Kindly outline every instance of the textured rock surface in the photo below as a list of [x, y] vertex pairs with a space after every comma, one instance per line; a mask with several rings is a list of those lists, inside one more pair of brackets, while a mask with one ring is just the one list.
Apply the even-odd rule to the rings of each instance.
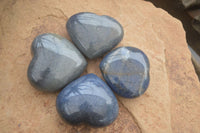
[[103, 76], [105, 80], [112, 89], [119, 95], [123, 97], [129, 98], [133, 98], [142, 95], [146, 90], [149, 84], [150, 77], [149, 76], [149, 67], [150, 69], [149, 61], [146, 55], [140, 50], [136, 48], [132, 47], [120, 47], [113, 50], [104, 57], [99, 66]]
[[29, 66], [28, 71], [28, 78], [31, 84], [38, 89], [44, 91], [52, 92], [64, 88], [66, 84], [67, 84], [81, 75], [85, 68], [86, 68], [87, 64], [86, 60], [76, 47], [70, 42], [64, 38], [56, 34], [48, 33], [49, 34], [44, 34], [37, 36], [34, 40], [32, 44], [32, 50], [33, 58]]
[[[19, 132], [55, 132], [59, 133], [62, 132], [75, 133], [79, 132], [84, 133], [93, 132], [102, 133], [160, 133], [198, 133], [200, 130], [200, 86], [191, 61], [191, 55], [186, 43], [184, 30], [180, 22], [161, 9], [154, 7], [151, 3], [141, 0], [126, 0], [117, 2], [113, 0], [96, 0], [78, 1], [74, 0], [66, 1], [62, 0], [58, 1], [52, 0], [33, 0], [27, 1], [19, 0], [15, 1], [7, 0], [1, 0], [0, 3], [0, 27], [0, 86], [0, 129], [2, 133]], [[27, 79], [26, 72], [31, 58], [30, 51], [31, 43], [35, 36], [46, 32], [56, 33], [70, 39], [65, 29], [67, 17], [81, 11], [87, 11], [94, 12], [101, 15], [106, 14], [115, 18], [121, 23], [124, 28], [124, 39], [118, 46], [131, 46], [136, 47], [145, 52], [149, 59], [151, 66], [150, 72], [151, 80], [149, 87], [143, 96], [133, 99], [127, 99], [118, 97], [119, 109], [119, 116], [112, 124], [104, 128], [94, 128], [85, 125], [77, 126], [72, 126], [63, 122], [57, 113], [55, 103], [57, 94], [49, 94], [38, 91], [31, 86]], [[94, 73], [102, 78], [100, 70], [97, 69], [102, 58], [95, 60], [89, 60], [87, 69], [84, 73]]]
[[74, 43], [88, 58], [93, 59], [99, 57], [103, 55], [114, 47], [122, 40], [123, 36], [123, 29], [118, 21], [113, 18], [109, 16], [102, 15], [102, 16], [97, 15], [97, 14], [85, 12], [86, 13], [79, 13], [72, 16], [69, 19], [66, 26], [69, 34], [71, 38]]
[[111, 90], [111, 88], [103, 81], [100, 78], [93, 74], [86, 74], [88, 75], [83, 76], [72, 82], [63, 89], [59, 94], [57, 98], [56, 103], [57, 110], [61, 117], [68, 122], [69, 122], [73, 124], [80, 124], [81, 122], [85, 122], [93, 126], [106, 126], [110, 124], [117, 118], [118, 114], [118, 103], [116, 98]]

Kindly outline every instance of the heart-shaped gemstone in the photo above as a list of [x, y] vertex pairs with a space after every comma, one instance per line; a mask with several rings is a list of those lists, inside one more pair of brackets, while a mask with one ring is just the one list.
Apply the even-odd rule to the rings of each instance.
[[79, 13], [72, 16], [68, 21], [66, 26], [69, 34], [72, 40], [82, 53], [86, 56], [91, 59], [101, 56], [110, 50], [114, 47], [122, 40], [123, 36], [123, 29], [119, 22], [117, 21], [113, 18], [105, 15], [101, 16], [97, 15], [93, 13], [85, 12], [82, 13]]
[[128, 98], [131, 98], [139, 96], [145, 92], [148, 87], [150, 78], [149, 73], [149, 67], [150, 67], [148, 59], [146, 55], [140, 50], [136, 48], [130, 47], [119, 47], [112, 51], [107, 55], [104, 58], [100, 64], [100, 68], [104, 78], [108, 84], [115, 92], [121, 96]]
[[37, 36], [34, 40], [32, 44], [32, 52], [34, 56], [29, 66], [28, 71], [28, 78], [31, 84], [37, 88], [38, 89], [44, 91], [56, 91], [62, 88], [67, 84], [79, 76], [84, 70], [87, 65], [87, 63], [85, 59], [81, 53], [79, 51], [71, 42], [64, 38], [58, 35], [49, 33], [50, 34], [44, 34]]
[[117, 100], [110, 88], [108, 87], [106, 83], [101, 80], [100, 78], [93, 74], [90, 74], [83, 76], [72, 82], [63, 89], [60, 93], [57, 98], [56, 104], [57, 110], [60, 116], [66, 121], [73, 124], [77, 124], [83, 122], [89, 123], [90, 125], [97, 126], [105, 126], [113, 122], [116, 118], [118, 114], [118, 105]]

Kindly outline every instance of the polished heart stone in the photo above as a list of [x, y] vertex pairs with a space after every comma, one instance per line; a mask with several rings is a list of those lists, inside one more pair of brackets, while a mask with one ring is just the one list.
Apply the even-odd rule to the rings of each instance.
[[82, 13], [79, 13], [72, 16], [68, 21], [66, 26], [69, 34], [72, 40], [82, 53], [86, 56], [91, 59], [101, 56], [110, 50], [114, 47], [122, 40], [123, 36], [123, 29], [119, 22], [117, 21], [113, 18], [105, 15], [101, 16], [97, 15], [93, 13], [85, 12]]
[[149, 84], [150, 77], [149, 76], [149, 62], [147, 56], [140, 50], [136, 48], [132, 47], [120, 47], [112, 51], [107, 55], [103, 59], [100, 64], [100, 68], [104, 78], [108, 84], [115, 92], [121, 96], [128, 98], [133, 98], [139, 96], [145, 92]]
[[43, 91], [47, 91], [51, 92], [56, 91], [62, 88], [67, 84], [79, 76], [84, 70], [87, 64], [86, 60], [76, 47], [66, 39], [58, 35], [49, 33], [50, 34], [44, 34], [37, 36], [34, 40], [32, 44], [32, 52], [34, 56], [29, 66], [28, 71], [28, 78], [31, 84], [37, 88], [38, 89]]
[[60, 116], [66, 121], [72, 124], [77, 124], [83, 122], [88, 123], [93, 126], [105, 126], [113, 122], [116, 118], [118, 114], [118, 105], [117, 100], [110, 88], [108, 87], [106, 83], [101, 80], [100, 78], [93, 74], [90, 74], [83, 76], [76, 80], [71, 83], [63, 89], [60, 93], [57, 98], [56, 103], [57, 110]]

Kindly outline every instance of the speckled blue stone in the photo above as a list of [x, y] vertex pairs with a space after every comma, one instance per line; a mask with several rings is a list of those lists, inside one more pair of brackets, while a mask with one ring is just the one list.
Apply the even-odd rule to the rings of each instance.
[[73, 124], [77, 124], [83, 122], [88, 123], [93, 126], [105, 126], [113, 122], [116, 118], [118, 114], [118, 105], [117, 100], [113, 93], [106, 83], [100, 79], [100, 78], [93, 74], [89, 74], [84, 76], [83, 76], [72, 82], [61, 91], [57, 98], [56, 103], [57, 110], [60, 116], [66, 121]]
[[113, 18], [108, 16], [104, 15], [101, 16], [93, 13], [86, 12], [82, 12], [74, 15], [70, 17], [66, 25], [69, 35], [74, 43], [84, 55], [91, 59], [93, 59], [103, 55], [117, 45], [122, 39], [124, 34], [123, 29], [119, 22]]
[[27, 71], [28, 78], [31, 84], [32, 85], [39, 90], [49, 92], [54, 92], [59, 90], [63, 88], [70, 82], [79, 77], [86, 67], [87, 66], [87, 62], [83, 56], [79, 51], [71, 42], [64, 38], [56, 34], [48, 33], [44, 34], [42, 34], [36, 37], [32, 43], [32, 47], [31, 48], [33, 56], [33, 59], [32, 59], [28, 68], [28, 73]]
[[129, 98], [133, 98], [141, 95], [145, 92], [148, 87], [150, 78], [149, 73], [149, 67], [150, 67], [148, 58], [147, 57], [142, 51], [136, 48], [132, 47], [119, 47], [112, 51], [107, 55], [104, 58], [100, 64], [100, 68], [104, 78], [110, 87], [119, 95], [123, 97]]

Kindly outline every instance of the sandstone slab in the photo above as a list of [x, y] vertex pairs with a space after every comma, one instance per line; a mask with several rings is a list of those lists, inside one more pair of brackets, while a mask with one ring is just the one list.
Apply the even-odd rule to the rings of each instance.
[[[191, 61], [191, 55], [188, 49], [182, 24], [177, 20], [161, 9], [154, 7], [151, 3], [140, 0], [109, 1], [105, 0], [90, 0], [82, 1], [74, 0], [66, 1], [62, 0], [58, 1], [48, 0], [32, 0], [28, 1], [18, 0], [1, 0], [0, 3], [0, 60], [0, 116], [0, 130], [2, 133], [19, 132], [55, 132], [82, 133], [87, 132], [96, 133], [155, 133], [198, 133], [200, 130], [200, 86]], [[117, 46], [131, 46], [139, 48], [148, 56], [151, 66], [150, 73], [151, 79], [148, 90], [142, 96], [135, 99], [127, 99], [118, 97], [119, 107], [119, 115], [114, 123], [104, 128], [100, 128], [96, 129], [86, 125], [74, 126], [64, 123], [59, 116], [56, 111], [55, 103], [57, 94], [49, 94], [38, 91], [29, 84], [26, 73], [31, 58], [30, 49], [31, 43], [35, 36], [40, 34], [49, 32], [58, 34], [70, 39], [65, 29], [65, 25], [68, 17], [76, 13], [84, 11], [94, 12], [100, 15], [105, 14], [117, 19], [122, 25], [124, 29], [124, 36], [123, 41]], [[89, 60], [87, 70], [83, 73], [94, 73], [102, 78], [101, 73], [98, 67], [102, 57], [95, 60]]]

